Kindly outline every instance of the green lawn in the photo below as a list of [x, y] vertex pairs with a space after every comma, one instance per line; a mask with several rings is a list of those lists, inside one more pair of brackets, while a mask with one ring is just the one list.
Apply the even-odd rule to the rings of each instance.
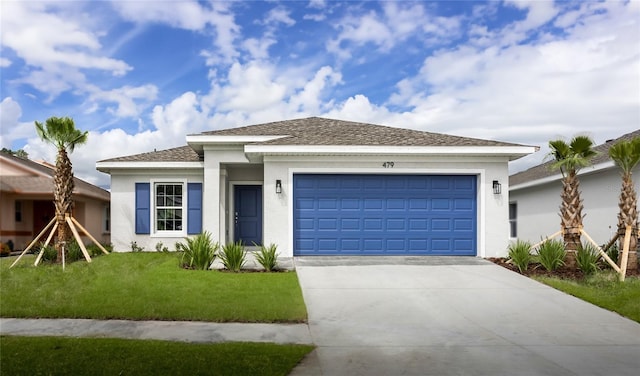
[[234, 343], [200, 344], [159, 341], [146, 341], [114, 339], [44, 337], [18, 337], [2, 336], [0, 340], [2, 351], [0, 366], [3, 375], [134, 375], [139, 376], [154, 375], [287, 375], [293, 368], [313, 347], [302, 345], [280, 345], [265, 343]]
[[183, 320], [225, 322], [306, 322], [307, 314], [296, 272], [264, 273], [234, 273], [215, 271], [197, 271], [181, 269], [178, 265], [178, 255], [170, 253], [114, 253], [94, 258], [90, 265], [83, 261], [69, 264], [64, 272], [60, 265], [43, 264], [33, 268], [33, 256], [26, 257], [12, 269], [8, 268], [14, 257], [0, 259], [0, 316], [22, 318], [81, 318], [149, 320]]
[[628, 277], [625, 282], [617, 282], [617, 274], [610, 272], [599, 272], [595, 275], [587, 278], [582, 281], [575, 281], [544, 277], [535, 277], [535, 279], [552, 287], [606, 309], [616, 312], [637, 322], [640, 322], [640, 278]]

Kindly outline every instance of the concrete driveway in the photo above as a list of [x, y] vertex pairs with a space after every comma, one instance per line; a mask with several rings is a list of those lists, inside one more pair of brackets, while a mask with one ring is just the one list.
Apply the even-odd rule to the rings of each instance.
[[307, 258], [296, 258], [296, 266], [308, 311], [311, 336], [317, 347], [291, 375], [636, 375], [640, 370], [640, 324], [560, 292], [481, 259], [473, 258]]

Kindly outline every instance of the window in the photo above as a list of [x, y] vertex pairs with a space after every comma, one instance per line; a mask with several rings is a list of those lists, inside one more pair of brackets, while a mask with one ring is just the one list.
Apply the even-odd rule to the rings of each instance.
[[163, 183], [155, 185], [155, 217], [156, 231], [182, 231], [183, 227], [183, 184], [167, 184]]
[[509, 213], [510, 233], [510, 237], [512, 238], [516, 238], [517, 236], [517, 203], [510, 203], [509, 206]]
[[22, 222], [22, 214], [23, 210], [22, 205], [22, 201], [15, 201], [15, 222]]
[[110, 205], [105, 205], [103, 211], [103, 232], [108, 233], [110, 233]]

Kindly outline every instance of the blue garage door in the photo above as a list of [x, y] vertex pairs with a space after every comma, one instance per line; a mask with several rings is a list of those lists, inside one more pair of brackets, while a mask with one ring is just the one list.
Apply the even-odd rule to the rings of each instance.
[[476, 185], [476, 176], [457, 175], [453, 176], [435, 175], [381, 175], [295, 174], [293, 178], [294, 186], [294, 255], [476, 255], [476, 224], [477, 220]]

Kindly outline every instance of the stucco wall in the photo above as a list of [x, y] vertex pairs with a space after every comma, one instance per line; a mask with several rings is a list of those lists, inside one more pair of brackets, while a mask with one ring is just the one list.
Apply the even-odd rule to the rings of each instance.
[[[599, 244], [603, 244], [609, 241], [615, 232], [617, 225], [618, 203], [621, 184], [620, 172], [616, 167], [598, 172], [579, 176], [585, 216], [583, 223], [585, 231]], [[517, 203], [518, 208], [517, 225], [517, 238], [530, 241], [536, 243], [543, 238], [560, 230], [559, 208], [561, 203], [560, 197], [562, 186], [560, 180], [543, 185], [510, 192], [509, 201]], [[639, 185], [636, 181], [636, 191]], [[638, 167], [634, 172], [638, 173]]]
[[[148, 170], [130, 171], [126, 173], [112, 171], [111, 198], [112, 242], [116, 251], [122, 252], [131, 251], [131, 241], [151, 252], [159, 241], [172, 250], [176, 242], [182, 241], [186, 233], [168, 237], [135, 234], [135, 182], [179, 181], [203, 183], [203, 230], [211, 232], [215, 240], [223, 244], [232, 238], [231, 218], [233, 197], [233, 184], [263, 184], [263, 242], [277, 244], [281, 257], [293, 256], [292, 195], [291, 179], [295, 173], [372, 173], [395, 174], [454, 174], [477, 175], [478, 195], [477, 247], [478, 256], [485, 257], [505, 255], [508, 242], [508, 172], [506, 159], [494, 157], [420, 157], [410, 156], [384, 157], [378, 156], [320, 157], [314, 156], [302, 157], [264, 156], [264, 165], [250, 163], [240, 149], [223, 151], [205, 151], [204, 169], [171, 171], [166, 170], [154, 172]], [[492, 189], [492, 180], [499, 180], [503, 186], [503, 194], [494, 196]], [[281, 194], [275, 194], [275, 180], [282, 180], [283, 190]], [[394, 168], [382, 168], [382, 162], [394, 161]], [[218, 202], [215, 198], [218, 194], [225, 199]]]
[[[177, 171], [132, 171], [125, 173], [112, 173], [111, 178], [111, 241], [116, 252], [126, 252], [131, 251], [131, 242], [135, 241], [138, 246], [142, 247], [147, 251], [153, 251], [159, 242], [173, 251], [176, 242], [182, 241], [186, 235], [186, 227], [184, 232], [169, 236], [158, 236], [152, 233], [148, 235], [135, 234], [135, 183], [144, 182], [148, 183], [161, 182], [198, 182], [203, 183], [202, 170], [181, 170]], [[207, 188], [203, 186], [203, 195], [207, 193]]]
[[[295, 173], [363, 173], [398, 174], [465, 174], [478, 176], [478, 256], [485, 257], [504, 255], [508, 244], [508, 236], [507, 163], [505, 159], [470, 157], [464, 158], [392, 157], [341, 157], [298, 157], [294, 160], [290, 157], [265, 157], [264, 168], [264, 244], [275, 243], [278, 247], [282, 256], [293, 256], [293, 241], [292, 178]], [[494, 195], [492, 189], [492, 180], [499, 180], [503, 186], [503, 195]], [[282, 180], [283, 194], [275, 194], [275, 180]], [[382, 162], [394, 161], [394, 168], [382, 168]]]

